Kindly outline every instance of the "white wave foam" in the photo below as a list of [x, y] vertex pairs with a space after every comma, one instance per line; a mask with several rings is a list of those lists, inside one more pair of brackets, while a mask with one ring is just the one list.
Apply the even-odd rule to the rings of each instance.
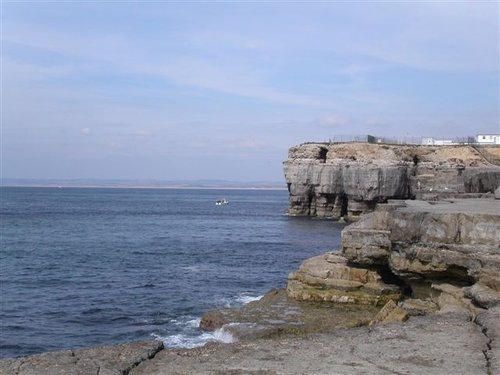
[[186, 326], [190, 328], [198, 328], [198, 327], [200, 323], [201, 319], [194, 316], [186, 315], [188, 316], [181, 316], [176, 319], [170, 319], [168, 323], [169, 323], [176, 326], [182, 326], [182, 327]]
[[235, 339], [231, 333], [227, 331], [223, 327], [213, 332], [208, 332], [200, 334], [201, 335], [192, 336], [184, 334], [179, 334], [167, 336], [161, 336], [156, 334], [152, 334], [153, 338], [163, 341], [165, 347], [172, 348], [193, 348], [202, 346], [209, 342], [214, 342], [231, 343], [235, 341]]
[[187, 325], [194, 328], [198, 328], [200, 324], [201, 320], [200, 318], [196, 318], [191, 320], [190, 320], [186, 322]]
[[259, 300], [263, 297], [263, 295], [257, 296], [251, 295], [251, 294], [247, 292], [243, 292], [232, 298], [222, 298], [221, 301], [223, 306], [227, 308], [236, 307], [247, 304], [248, 303]]
[[244, 305], [251, 302], [260, 300], [263, 296], [264, 295], [257, 296], [253, 296], [249, 295], [246, 293], [241, 293], [240, 295], [236, 297], [236, 301]]
[[201, 268], [201, 267], [197, 265], [192, 265], [194, 266], [188, 266], [180, 267], [180, 269], [188, 271], [195, 273], [196, 273], [200, 272]]
[[234, 336], [229, 332], [224, 329], [224, 327], [221, 328], [216, 330], [215, 330], [213, 334], [215, 341], [216, 341], [224, 343], [233, 343], [235, 340]]

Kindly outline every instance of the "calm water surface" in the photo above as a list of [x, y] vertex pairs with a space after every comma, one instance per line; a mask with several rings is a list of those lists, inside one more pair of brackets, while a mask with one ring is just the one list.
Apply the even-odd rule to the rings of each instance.
[[[339, 247], [342, 225], [331, 222], [284, 216], [288, 196], [287, 191], [222, 190], [31, 188], [1, 188], [0, 233], [1, 237], [0, 268], [1, 305], [0, 310], [0, 357], [13, 357], [46, 351], [116, 343], [154, 337], [162, 339], [168, 346], [192, 347], [213, 339], [215, 335], [201, 332], [196, 328], [200, 317], [207, 310], [224, 306], [236, 306], [254, 299], [272, 288], [285, 286], [287, 274], [296, 269], [304, 259]], [[215, 201], [223, 196], [231, 202], [225, 206], [216, 206]]]

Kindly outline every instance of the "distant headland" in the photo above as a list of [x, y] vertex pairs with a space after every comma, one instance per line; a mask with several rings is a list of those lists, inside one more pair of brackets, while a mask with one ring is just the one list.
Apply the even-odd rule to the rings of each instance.
[[56, 179], [3, 178], [1, 182], [1, 187], [40, 187], [63, 188], [127, 188], [172, 189], [250, 189], [283, 190], [287, 188], [283, 181], [252, 181], [248, 182], [224, 180], [156, 180], [150, 179], [146, 180], [136, 179]]

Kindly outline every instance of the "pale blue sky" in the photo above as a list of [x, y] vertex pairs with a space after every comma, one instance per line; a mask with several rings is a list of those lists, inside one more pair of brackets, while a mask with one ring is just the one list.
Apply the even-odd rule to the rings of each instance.
[[500, 132], [499, 85], [499, 1], [359, 2], [255, 2], [79, 1], [2, 1], [2, 173], [4, 178], [216, 179], [281, 181], [282, 163], [290, 146], [303, 142], [326, 140], [340, 134], [369, 134], [391, 136], [461, 136]]

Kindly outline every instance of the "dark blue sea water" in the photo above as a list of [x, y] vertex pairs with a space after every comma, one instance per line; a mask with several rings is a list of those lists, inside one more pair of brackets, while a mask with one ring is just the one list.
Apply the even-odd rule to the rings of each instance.
[[[304, 259], [339, 247], [341, 225], [330, 222], [285, 216], [288, 196], [286, 191], [240, 190], [108, 189], [80, 188], [5, 188], [1, 190], [0, 317], [0, 357], [11, 357], [32, 354], [45, 351], [108, 344], [157, 337], [170, 346], [195, 346], [215, 338], [214, 334], [202, 333], [197, 327], [199, 317], [207, 310], [224, 306], [236, 306], [260, 296], [273, 287], [285, 287], [288, 272], [296, 269]], [[225, 206], [215, 206], [215, 200], [224, 196], [231, 202]]]

